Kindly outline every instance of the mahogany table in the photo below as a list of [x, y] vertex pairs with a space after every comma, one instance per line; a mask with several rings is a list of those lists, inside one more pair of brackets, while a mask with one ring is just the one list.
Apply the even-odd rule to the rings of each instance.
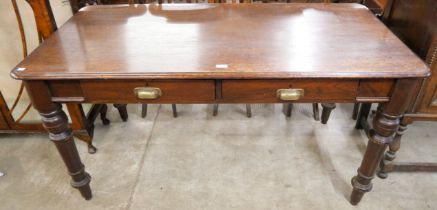
[[71, 185], [79, 190], [85, 199], [91, 199], [90, 177], [80, 159], [61, 103], [191, 103], [279, 103], [302, 102], [349, 103], [364, 102], [380, 103], [369, 136], [369, 142], [357, 175], [352, 180], [351, 204], [356, 205], [365, 193], [372, 189], [371, 182], [381, 158], [399, 125], [399, 120], [418, 92], [423, 78], [429, 75], [429, 69], [365, 7], [357, 4], [152, 4], [150, 5], [98, 6], [86, 7], [74, 16], [12, 71], [13, 77], [24, 81], [34, 106], [40, 113], [44, 125], [64, 161], [72, 180]]

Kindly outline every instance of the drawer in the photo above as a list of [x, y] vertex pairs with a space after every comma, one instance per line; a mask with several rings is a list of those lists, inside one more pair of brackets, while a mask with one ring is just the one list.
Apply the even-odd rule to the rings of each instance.
[[352, 80], [302, 79], [298, 79], [294, 80], [222, 80], [222, 101], [231, 103], [235, 102], [258, 103], [275, 103], [288, 102], [279, 99], [277, 95], [277, 89], [287, 89], [291, 88], [296, 89], [303, 89], [304, 95], [298, 100], [289, 102], [328, 102], [332, 101], [341, 102], [354, 102], [357, 93], [358, 81], [356, 80]]
[[[206, 103], [214, 101], [215, 97], [215, 84], [213, 80], [152, 80], [148, 81], [142, 80], [132, 80], [128, 81], [122, 80], [89, 80], [80, 82], [86, 102], [101, 103], [168, 103]], [[161, 95], [155, 99], [139, 99], [133, 90], [139, 87], [151, 87], [160, 89]]]

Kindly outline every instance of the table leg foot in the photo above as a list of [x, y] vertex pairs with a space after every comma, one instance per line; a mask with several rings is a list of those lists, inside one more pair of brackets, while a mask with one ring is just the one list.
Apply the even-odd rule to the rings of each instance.
[[355, 206], [356, 205], [360, 202], [364, 195], [365, 191], [362, 191], [358, 189], [354, 188], [351, 195], [350, 199], [350, 203]]
[[71, 184], [71, 186], [78, 189], [82, 196], [85, 200], [90, 200], [92, 197], [92, 192], [90, 187], [89, 184], [91, 180], [91, 176], [87, 173], [85, 173], [85, 179], [84, 179], [81, 181], [77, 182], [72, 180], [70, 184]]
[[90, 144], [88, 146], [88, 153], [91, 154], [95, 154], [97, 151], [97, 149], [94, 145]]

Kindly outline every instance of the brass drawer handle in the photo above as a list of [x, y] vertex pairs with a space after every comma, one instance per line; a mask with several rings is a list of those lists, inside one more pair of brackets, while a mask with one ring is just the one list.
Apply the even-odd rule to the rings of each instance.
[[277, 92], [277, 97], [281, 100], [288, 101], [292, 101], [297, 100], [304, 96], [304, 90], [302, 89], [278, 89]]
[[159, 98], [162, 94], [161, 90], [159, 88], [149, 87], [138, 87], [134, 89], [134, 92], [138, 99], [155, 99]]

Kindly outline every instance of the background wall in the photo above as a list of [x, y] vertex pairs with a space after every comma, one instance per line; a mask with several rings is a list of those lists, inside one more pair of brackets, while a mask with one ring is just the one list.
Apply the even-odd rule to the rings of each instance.
[[[11, 70], [16, 64], [22, 60], [22, 51], [21, 40], [17, 22], [11, 0], [0, 0], [0, 89], [7, 102], [11, 105], [18, 92], [21, 82], [11, 78], [9, 74]], [[16, 0], [22, 17], [24, 28], [26, 34], [28, 50], [29, 54], [38, 44], [38, 40], [36, 28], [32, 10], [25, 0]], [[53, 11], [58, 27], [65, 23], [72, 15], [71, 8], [68, 0], [50, 0]], [[14, 113], [15, 117], [27, 106], [28, 100], [27, 95], [24, 93], [23, 101]], [[32, 113], [24, 119], [30, 120], [35, 113]]]

